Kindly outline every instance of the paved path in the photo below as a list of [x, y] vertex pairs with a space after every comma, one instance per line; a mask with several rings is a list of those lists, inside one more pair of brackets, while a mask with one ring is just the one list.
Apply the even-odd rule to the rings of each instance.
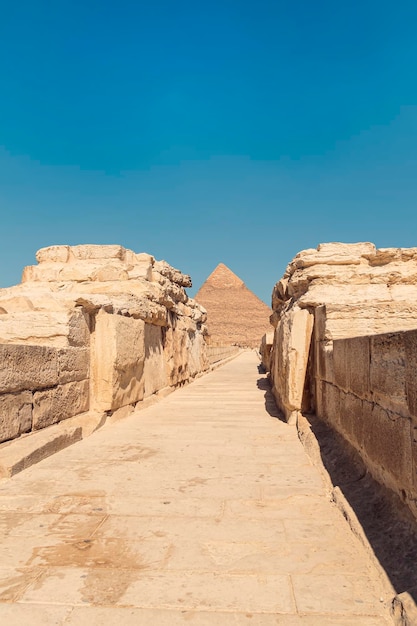
[[255, 355], [249, 352], [154, 405], [104, 429], [9, 480], [0, 481], [0, 623], [8, 626], [61, 624], [83, 625], [228, 626], [380, 626], [390, 624], [383, 585], [366, 552], [351, 532], [341, 514], [330, 503], [318, 471], [311, 464], [293, 429], [267, 413]]

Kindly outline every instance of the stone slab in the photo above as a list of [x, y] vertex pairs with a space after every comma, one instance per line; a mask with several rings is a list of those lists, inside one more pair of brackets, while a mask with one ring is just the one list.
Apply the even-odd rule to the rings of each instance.
[[[244, 352], [236, 359], [145, 409], [133, 413], [9, 480], [0, 481], [0, 527], [3, 561], [7, 567], [3, 587], [13, 593], [9, 606], [71, 608], [66, 622], [83, 624], [88, 618], [91, 623], [165, 623], [219, 624], [223, 623], [296, 626], [381, 626], [388, 623], [390, 595], [373, 561], [329, 499], [329, 495], [317, 469], [309, 463], [295, 429], [269, 414], [265, 405], [265, 390], [257, 370], [258, 360], [253, 352]], [[16, 587], [14, 577], [19, 566], [21, 576]], [[35, 611], [32, 623], [43, 618]], [[51, 428], [64, 427], [65, 421]]]
[[52, 387], [58, 383], [58, 369], [57, 350], [46, 346], [28, 345], [16, 345], [4, 344], [0, 346], [0, 394], [5, 393], [9, 393], [26, 390], [37, 390], [43, 388]]

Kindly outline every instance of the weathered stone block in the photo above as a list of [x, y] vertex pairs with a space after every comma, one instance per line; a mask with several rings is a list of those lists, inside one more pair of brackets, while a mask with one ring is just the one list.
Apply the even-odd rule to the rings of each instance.
[[109, 263], [102, 266], [92, 274], [92, 280], [101, 282], [112, 281], [121, 281], [128, 280], [129, 276], [127, 270], [122, 265], [118, 265], [115, 263]]
[[294, 311], [292, 322], [290, 326], [289, 347], [289, 351], [286, 357], [288, 360], [288, 374], [285, 406], [293, 410], [297, 410], [301, 409], [302, 401], [304, 392], [305, 380], [310, 349], [311, 338], [314, 320], [314, 316], [307, 310], [298, 309]]
[[25, 296], [16, 296], [12, 297], [0, 297], [0, 305], [4, 312], [11, 313], [19, 312], [30, 311], [34, 310], [34, 306], [30, 298]]
[[22, 273], [22, 283], [33, 282], [51, 282], [59, 280], [59, 274], [61, 265], [56, 263], [45, 262], [38, 266], [26, 266]]
[[88, 315], [79, 308], [68, 311], [63, 310], [47, 312], [48, 311], [28, 311], [0, 316], [0, 343], [15, 344], [45, 345], [56, 347], [76, 346], [83, 347], [89, 344], [89, 334]]
[[132, 404], [144, 398], [144, 379], [143, 375], [145, 354], [145, 321], [138, 319], [110, 314], [100, 310], [96, 317], [94, 337], [92, 350], [91, 379], [95, 410], [114, 410], [128, 404]]
[[370, 391], [370, 344], [369, 337], [362, 336], [348, 339], [346, 354], [348, 362], [349, 382], [349, 388], [352, 393], [363, 398], [369, 397]]
[[83, 380], [64, 384], [47, 390], [34, 393], [33, 398], [33, 428], [37, 430], [79, 414], [89, 410], [89, 380]]
[[194, 377], [206, 368], [208, 364], [205, 340], [201, 332], [195, 331], [188, 331], [186, 334], [186, 344], [188, 373], [190, 377]]
[[65, 245], [57, 245], [43, 248], [37, 251], [36, 256], [38, 263], [52, 262], [65, 263], [68, 261], [69, 255], [69, 246]]
[[124, 259], [125, 249], [119, 245], [104, 245], [84, 244], [86, 245], [70, 246], [70, 258], [81, 260], [99, 260], [116, 258], [120, 259]]
[[406, 388], [407, 404], [411, 416], [415, 425], [417, 425], [417, 330], [413, 330], [404, 333], [405, 366]]
[[318, 306], [314, 308], [314, 325], [315, 341], [321, 341], [327, 339], [326, 334], [326, 308], [323, 304], [323, 306]]
[[412, 456], [412, 485], [413, 491], [414, 505], [417, 506], [417, 425], [411, 423], [411, 434]]
[[164, 349], [162, 339], [163, 329], [159, 326], [149, 324], [145, 324], [144, 334], [145, 350], [144, 373], [144, 397], [148, 397], [169, 384], [168, 382], [164, 354]]
[[335, 384], [346, 392], [349, 390], [349, 372], [348, 365], [346, 341], [342, 339], [333, 342], [333, 354], [334, 376]]
[[14, 394], [4, 394], [0, 395], [0, 443], [17, 437], [23, 433], [31, 430], [32, 420], [32, 393], [28, 391]]
[[370, 358], [369, 337], [354, 337], [347, 339], [341, 339], [333, 341], [333, 356], [335, 384], [348, 393], [350, 391], [354, 394], [363, 398], [369, 397], [370, 392], [369, 387], [370, 373]]
[[340, 390], [335, 386], [329, 383], [322, 381], [317, 381], [317, 386], [320, 386], [320, 394], [317, 399], [318, 400], [316, 409], [317, 411], [317, 415], [334, 426], [337, 430], [339, 429], [340, 411]]
[[0, 394], [5, 393], [15, 392], [23, 390], [33, 390], [55, 386], [58, 382], [57, 349], [44, 346], [0, 344]]
[[85, 347], [89, 345], [90, 336], [89, 325], [89, 318], [87, 313], [80, 308], [78, 308], [70, 314], [68, 324], [69, 328], [68, 337], [68, 342], [69, 346], [78, 347]]
[[352, 394], [341, 392], [340, 395], [340, 413], [338, 430], [357, 448], [361, 449], [363, 445], [364, 437], [363, 400]]
[[328, 382], [334, 383], [335, 380], [333, 354], [333, 343], [329, 341], [315, 341], [315, 362], [316, 376], [319, 378]]
[[69, 347], [57, 350], [58, 366], [58, 382], [62, 384], [74, 381], [81, 381], [89, 378], [90, 352], [88, 348], [84, 348]]
[[412, 453], [410, 420], [394, 414], [374, 404], [372, 411], [371, 419], [364, 421], [364, 447], [367, 457], [373, 462], [374, 468], [381, 470], [381, 477], [388, 487], [394, 488], [398, 491], [404, 488], [411, 488], [413, 483], [412, 476]]
[[371, 337], [371, 357], [370, 382], [374, 400], [383, 407], [407, 417], [408, 413], [408, 408], [406, 394], [406, 382], [405, 351], [403, 339], [403, 333], [395, 333], [391, 334], [378, 335]]

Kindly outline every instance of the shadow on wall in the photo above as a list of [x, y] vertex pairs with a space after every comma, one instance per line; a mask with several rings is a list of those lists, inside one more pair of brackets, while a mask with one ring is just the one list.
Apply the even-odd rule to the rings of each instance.
[[[322, 462], [334, 486], [338, 486], [355, 513], [374, 553], [390, 580], [397, 594], [407, 591], [417, 603], [417, 522], [407, 507], [396, 494], [377, 483], [367, 471], [364, 464], [354, 449], [337, 433], [315, 416], [305, 416], [312, 432], [318, 443]], [[306, 447], [311, 448], [305, 440]]]
[[[285, 423], [287, 423], [283, 415], [279, 410], [277, 406], [274, 398], [269, 380], [265, 377], [262, 377], [257, 380], [257, 386], [259, 390], [265, 391], [264, 397], [265, 403], [265, 408], [268, 414], [272, 417], [276, 418]], [[263, 367], [261, 364], [258, 368], [259, 373], [262, 373]]]

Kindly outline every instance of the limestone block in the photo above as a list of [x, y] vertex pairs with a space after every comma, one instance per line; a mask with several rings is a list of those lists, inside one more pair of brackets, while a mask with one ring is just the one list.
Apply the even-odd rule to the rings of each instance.
[[368, 337], [355, 337], [350, 339], [346, 340], [348, 347], [347, 355], [350, 378], [349, 379], [349, 388], [352, 393], [362, 398], [366, 398], [370, 397], [370, 342]]
[[316, 250], [311, 249], [300, 252], [291, 263], [289, 267], [290, 274], [296, 269], [309, 267], [322, 264], [329, 265], [358, 265], [362, 262], [362, 258], [365, 254], [369, 255], [375, 253], [375, 248], [374, 244], [368, 243], [349, 244], [333, 243], [328, 243], [326, 244], [320, 244]]
[[410, 414], [415, 425], [417, 425], [417, 330], [404, 332], [405, 366], [406, 390], [407, 403]]
[[89, 345], [90, 335], [88, 314], [80, 308], [76, 308], [74, 311], [70, 312], [68, 319], [68, 342], [69, 346], [80, 347], [84, 347]]
[[64, 347], [69, 345], [78, 346], [85, 346], [89, 340], [88, 318], [84, 312], [76, 309], [71, 312], [59, 311], [29, 311], [0, 316], [0, 342], [5, 343], [23, 343], [37, 345], [47, 345], [57, 347]]
[[204, 371], [209, 366], [206, 343], [203, 334], [197, 330], [193, 332], [186, 332], [186, 338], [187, 364], [188, 374], [190, 377], [194, 377], [200, 372]]
[[353, 305], [373, 304], [376, 302], [387, 302], [392, 301], [392, 297], [389, 286], [385, 284], [327, 284], [316, 282], [308, 285], [308, 292], [300, 298], [300, 305], [307, 306], [336, 305], [355, 306]]
[[96, 281], [100, 282], [121, 281], [128, 281], [128, 273], [126, 267], [117, 258], [110, 261], [93, 259], [94, 260], [82, 260], [64, 265], [59, 270], [56, 280], [64, 282], [70, 281], [75, 282]]
[[364, 427], [363, 404], [363, 400], [352, 394], [341, 391], [339, 408], [340, 412], [337, 421], [337, 429], [341, 434], [347, 438], [356, 449], [360, 449], [363, 447], [364, 437]]
[[87, 245], [70, 246], [70, 260], [94, 260], [117, 259], [124, 260], [125, 250], [121, 245], [101, 245], [85, 244]]
[[172, 282], [182, 287], [192, 287], [191, 277], [187, 275], [183, 274], [178, 270], [172, 267], [164, 261], [156, 261], [154, 265], [154, 270]]
[[374, 244], [370, 242], [348, 243], [330, 242], [332, 243], [322, 243], [317, 246], [317, 251], [324, 255], [338, 254], [348, 256], [352, 254], [362, 256], [374, 254], [376, 252], [376, 248]]
[[307, 310], [294, 307], [282, 317], [275, 333], [274, 356], [271, 372], [273, 384], [279, 405], [282, 409], [301, 410], [303, 398], [313, 325], [314, 315]]
[[31, 430], [32, 420], [32, 393], [28, 391], [24, 391], [16, 394], [0, 394], [0, 443], [14, 438], [23, 433]]
[[44, 262], [40, 265], [36, 266], [26, 266], [23, 271], [22, 276], [22, 283], [39, 282], [53, 282], [59, 280], [59, 273], [62, 267], [59, 263]]
[[57, 350], [58, 368], [58, 382], [62, 384], [74, 381], [81, 381], [89, 378], [90, 350], [86, 348], [68, 347]]
[[170, 386], [175, 386], [189, 379], [187, 344], [187, 332], [171, 326], [166, 329], [164, 341], [164, 352], [168, 382]]
[[94, 272], [92, 276], [92, 280], [97, 281], [121, 281], [128, 280], [129, 276], [127, 271], [121, 264], [117, 265], [116, 263], [109, 263], [104, 265]]
[[406, 377], [405, 350], [403, 338], [403, 333], [394, 333], [390, 334], [376, 335], [370, 338], [371, 346], [370, 382], [374, 400], [383, 407], [406, 417], [409, 413], [406, 395]]
[[51, 262], [66, 263], [69, 258], [69, 252], [70, 248], [66, 245], [57, 245], [43, 248], [37, 251], [36, 256], [38, 263], [46, 263]]
[[413, 480], [412, 489], [415, 511], [417, 513], [417, 426], [414, 422], [411, 427], [411, 434], [412, 456], [412, 474]]
[[326, 335], [326, 323], [327, 315], [326, 306], [322, 305], [323, 306], [318, 306], [314, 308], [314, 335], [315, 341], [320, 341], [331, 338]]
[[274, 332], [264, 334], [261, 340], [260, 351], [262, 365], [264, 366], [266, 372], [269, 372], [271, 368], [271, 353], [274, 341]]
[[[397, 302], [404, 302], [404, 308], [411, 305], [417, 301], [417, 284], [391, 284], [389, 288], [392, 299]], [[415, 306], [410, 306], [410, 312], [416, 321]]]
[[369, 337], [357, 337], [346, 339], [340, 339], [333, 342], [333, 354], [334, 376], [335, 384], [342, 389], [346, 391], [350, 391], [360, 397], [367, 398], [370, 394], [370, 350]]
[[333, 351], [333, 342], [329, 341], [315, 341], [315, 374], [317, 378], [331, 383], [335, 382]]
[[380, 478], [389, 487], [401, 492], [401, 488], [411, 489], [413, 484], [412, 469], [412, 450], [410, 424], [410, 420], [397, 415], [385, 410], [374, 403], [370, 419], [364, 420], [364, 448], [367, 456], [372, 462], [375, 470], [380, 472]]
[[152, 273], [155, 260], [153, 256], [145, 253], [136, 254], [129, 250], [126, 250], [125, 261], [127, 264], [128, 276], [130, 280], [135, 280], [139, 278], [143, 278], [148, 281], [152, 281]]
[[289, 360], [288, 397], [288, 406], [293, 409], [297, 409], [301, 408], [302, 401], [305, 383], [305, 377], [307, 368], [310, 346], [314, 316], [306, 310], [299, 310], [295, 312], [291, 332], [288, 360]]
[[89, 380], [66, 383], [65, 384], [46, 390], [33, 393], [33, 429], [37, 430], [87, 411], [89, 410]]
[[[117, 313], [128, 314], [132, 317], [143, 320], [149, 323], [164, 326], [168, 325], [166, 308], [156, 302], [149, 300], [145, 297], [138, 297], [131, 295], [112, 293], [114, 283], [110, 283], [109, 292], [103, 287], [103, 283], [97, 283], [97, 292], [94, 291], [94, 287], [87, 290], [89, 292], [82, 296], [78, 297], [76, 301], [82, 308], [92, 314], [100, 309], [104, 310], [111, 313]], [[131, 281], [133, 287], [136, 281]]]
[[374, 250], [371, 254], [367, 253], [363, 255], [369, 262], [370, 266], [378, 266], [385, 265], [394, 261], [401, 260], [402, 257], [400, 248], [382, 248]]
[[94, 337], [93, 336], [91, 372], [92, 396], [95, 410], [114, 410], [128, 404], [132, 404], [144, 398], [144, 378], [143, 374], [145, 354], [145, 324], [143, 320], [111, 314], [101, 310], [96, 317]]
[[0, 305], [4, 310], [4, 312], [9, 313], [28, 311], [34, 310], [34, 306], [32, 301], [28, 297], [22, 296], [8, 297], [4, 298], [0, 296]]
[[163, 331], [161, 327], [149, 324], [145, 324], [145, 330], [144, 334], [145, 348], [144, 377], [144, 397], [148, 397], [168, 385], [163, 343]]
[[317, 400], [316, 410], [319, 417], [324, 419], [336, 429], [340, 430], [339, 424], [340, 416], [340, 391], [336, 386], [324, 381], [316, 380], [316, 391], [318, 391], [316, 398]]
[[0, 344], [0, 394], [26, 390], [34, 390], [53, 386], [57, 384], [58, 380], [57, 349], [45, 346]]
[[316, 329], [320, 323], [320, 336], [326, 339], [339, 339], [347, 337], [363, 336], [416, 328], [417, 324], [417, 312], [415, 306], [408, 303], [406, 307], [400, 303], [389, 302], [376, 304], [365, 302], [361, 305], [355, 304], [326, 304], [324, 314], [317, 316], [322, 307], [316, 307]]

